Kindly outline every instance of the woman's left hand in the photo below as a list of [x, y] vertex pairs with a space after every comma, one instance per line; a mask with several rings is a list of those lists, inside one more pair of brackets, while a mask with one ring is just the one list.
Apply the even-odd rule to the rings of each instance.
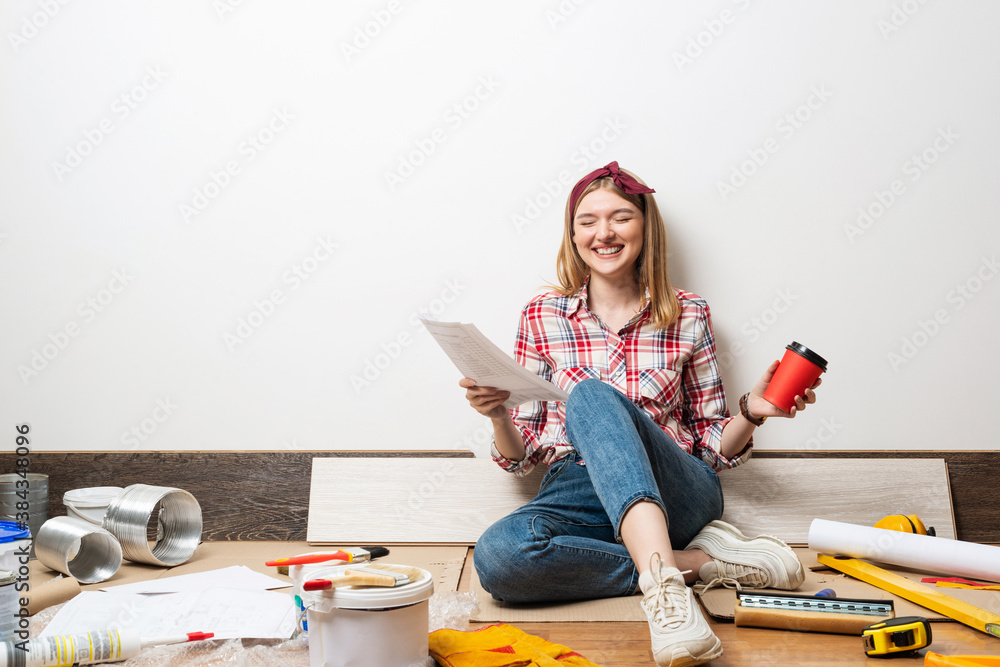
[[757, 418], [766, 417], [782, 417], [793, 418], [797, 412], [805, 409], [806, 405], [815, 403], [816, 399], [815, 389], [821, 384], [822, 380], [818, 379], [810, 388], [805, 390], [804, 396], [796, 395], [794, 399], [794, 404], [788, 413], [784, 411], [765, 400], [763, 396], [771, 379], [779, 364], [777, 360], [771, 364], [751, 391], [748, 400], [748, 408], [751, 415]]

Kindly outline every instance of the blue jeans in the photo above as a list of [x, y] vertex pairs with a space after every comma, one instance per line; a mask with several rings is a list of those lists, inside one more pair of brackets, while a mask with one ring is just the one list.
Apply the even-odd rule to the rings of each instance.
[[[672, 548], [683, 549], [705, 524], [722, 516], [723, 500], [719, 479], [711, 467], [683, 450], [623, 394], [598, 380], [587, 380], [574, 387], [567, 402], [566, 419], [567, 435], [576, 452], [553, 463], [544, 477], [537, 497], [484, 531], [475, 548], [473, 561], [483, 588], [498, 600], [511, 603], [544, 602], [634, 595], [638, 587], [638, 573], [625, 546], [620, 543], [620, 522], [626, 511], [638, 500], [657, 503], [665, 512]], [[587, 465], [577, 465], [581, 457]]]

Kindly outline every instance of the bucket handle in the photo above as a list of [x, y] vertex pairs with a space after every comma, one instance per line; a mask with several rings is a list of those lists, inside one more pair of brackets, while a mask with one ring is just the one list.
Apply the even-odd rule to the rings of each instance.
[[72, 509], [75, 513], [76, 518], [79, 518], [87, 522], [98, 526], [102, 526], [103, 521], [98, 521], [85, 514], [82, 509], [78, 507], [71, 501], [66, 501], [64, 498], [64, 504], [67, 508]]

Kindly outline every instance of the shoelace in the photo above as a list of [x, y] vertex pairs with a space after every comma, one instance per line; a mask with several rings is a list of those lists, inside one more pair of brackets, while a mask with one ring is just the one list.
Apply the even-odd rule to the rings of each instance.
[[718, 585], [728, 588], [732, 588], [741, 592], [743, 585], [753, 588], [763, 588], [769, 585], [762, 568], [726, 562], [715, 560], [719, 571], [717, 576], [708, 582], [699, 583], [694, 586], [694, 590], [700, 594]]
[[[673, 577], [661, 577], [662, 573], [658, 568], [653, 570], [652, 576], [656, 585], [652, 598], [647, 594], [643, 601], [646, 604], [652, 604], [654, 609], [653, 619], [658, 624], [667, 628], [671, 623], [682, 622], [688, 617], [687, 597], [684, 591], [671, 591], [671, 587], [677, 585], [668, 580]], [[682, 577], [691, 570], [679, 573]]]

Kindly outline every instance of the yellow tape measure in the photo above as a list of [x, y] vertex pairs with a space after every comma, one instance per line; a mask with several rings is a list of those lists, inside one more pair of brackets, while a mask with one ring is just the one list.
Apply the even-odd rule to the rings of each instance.
[[933, 639], [930, 624], [925, 618], [916, 616], [908, 616], [891, 619], [866, 626], [861, 633], [866, 654], [871, 657], [879, 657], [918, 650], [929, 645]]

